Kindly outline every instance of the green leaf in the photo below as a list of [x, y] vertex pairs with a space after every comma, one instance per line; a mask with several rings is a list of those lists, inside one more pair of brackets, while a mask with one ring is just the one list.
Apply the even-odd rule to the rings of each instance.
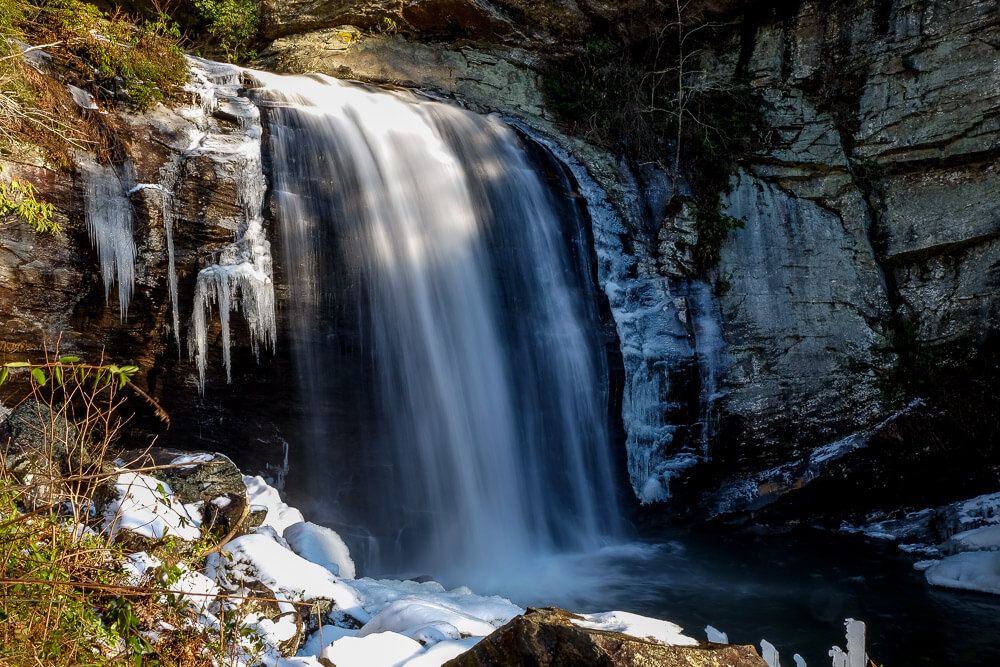
[[120, 373], [119, 376], [119, 388], [123, 388], [127, 384], [129, 380], [128, 376], [124, 373]]
[[30, 362], [10, 362], [3, 365], [7, 368], [13, 369], [14, 368], [26, 368], [30, 366]]
[[3, 385], [6, 381], [9, 375], [9, 369], [5, 367], [0, 371], [0, 385]]
[[59, 358], [59, 363], [64, 364], [71, 364], [78, 363], [81, 361], [80, 357], [74, 356], [64, 356]]
[[46, 386], [48, 379], [44, 371], [40, 368], [36, 368], [31, 371], [31, 374], [35, 381], [39, 386]]
[[58, 385], [63, 386], [63, 372], [61, 367], [57, 366], [53, 368], [53, 374], [55, 378]]

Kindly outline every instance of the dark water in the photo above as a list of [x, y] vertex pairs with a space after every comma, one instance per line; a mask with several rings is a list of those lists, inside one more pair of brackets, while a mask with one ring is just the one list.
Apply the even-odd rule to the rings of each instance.
[[859, 538], [803, 529], [781, 535], [759, 535], [700, 530], [668, 531], [646, 536], [646, 541], [609, 548], [598, 554], [569, 556], [536, 563], [532, 569], [503, 581], [482, 581], [476, 591], [506, 594], [522, 605], [558, 605], [584, 612], [622, 610], [670, 620], [682, 626], [688, 635], [705, 640], [704, 627], [710, 624], [728, 634], [731, 642], [756, 644], [764, 637], [780, 649], [783, 665], [792, 665], [792, 655], [799, 652], [809, 665], [830, 665], [829, 647], [844, 644], [843, 619], [854, 618], [867, 622], [869, 654], [877, 664], [889, 667], [919, 665], [942, 667], [1000, 666], [1000, 597], [956, 592], [929, 587], [909, 559], [890, 545], [868, 542]]

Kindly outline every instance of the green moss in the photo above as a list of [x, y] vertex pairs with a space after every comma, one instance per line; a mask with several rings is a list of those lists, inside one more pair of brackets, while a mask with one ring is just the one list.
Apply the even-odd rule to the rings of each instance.
[[107, 102], [121, 101], [134, 108], [142, 110], [178, 95], [187, 79], [187, 66], [179, 44], [180, 30], [164, 17], [139, 25], [119, 15], [107, 16], [94, 6], [79, 0], [48, 0], [25, 19], [23, 29], [29, 41], [60, 44], [51, 49], [55, 65], [65, 77]]
[[714, 206], [695, 206], [695, 225], [698, 235], [698, 240], [694, 250], [694, 256], [700, 267], [706, 269], [717, 265], [720, 259], [721, 249], [723, 244], [733, 230], [744, 228], [744, 220], [723, 213], [717, 202]]

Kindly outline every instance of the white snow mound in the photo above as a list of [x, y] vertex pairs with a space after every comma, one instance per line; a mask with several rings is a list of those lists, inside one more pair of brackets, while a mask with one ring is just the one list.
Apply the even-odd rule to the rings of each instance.
[[622, 611], [612, 611], [596, 614], [581, 614], [585, 620], [572, 619], [576, 626], [592, 629], [616, 632], [644, 639], [652, 639], [668, 645], [684, 646], [697, 645], [698, 641], [683, 634], [683, 628], [671, 622], [653, 619]]
[[423, 647], [419, 642], [396, 633], [386, 632], [362, 637], [345, 637], [334, 642], [323, 650], [321, 657], [338, 667], [395, 667], [422, 653]]
[[925, 577], [930, 584], [950, 588], [986, 592], [1000, 595], [1000, 551], [977, 551], [957, 554], [931, 564], [925, 571]]
[[447, 606], [413, 597], [407, 597], [391, 603], [375, 616], [357, 633], [358, 637], [389, 631], [407, 636], [426, 645], [473, 636], [484, 636], [492, 633], [495, 628], [490, 623]]
[[187, 541], [196, 541], [201, 537], [200, 525], [201, 521], [199, 507], [192, 505], [186, 506], [175, 499], [169, 485], [152, 477], [136, 473], [127, 472], [119, 475], [115, 484], [117, 498], [105, 508], [104, 527], [113, 538], [122, 529], [143, 537], [159, 540], [169, 535]]
[[283, 535], [284, 530], [290, 525], [304, 522], [304, 517], [300, 511], [289, 506], [281, 500], [279, 492], [267, 484], [261, 476], [244, 476], [243, 480], [247, 489], [249, 503], [251, 511], [266, 510], [266, 515], [262, 525], [273, 527], [279, 535]]
[[299, 522], [284, 528], [283, 536], [293, 551], [307, 560], [323, 567], [341, 578], [354, 579], [356, 575], [355, 565], [349, 554], [348, 547], [339, 535], [331, 529], [309, 522]]

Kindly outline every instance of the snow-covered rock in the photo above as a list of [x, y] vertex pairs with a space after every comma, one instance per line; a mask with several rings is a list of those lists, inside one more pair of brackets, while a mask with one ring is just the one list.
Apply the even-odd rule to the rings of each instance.
[[226, 544], [221, 553], [212, 555], [208, 562], [208, 573], [225, 588], [234, 591], [259, 583], [286, 600], [302, 601], [329, 600], [339, 609], [349, 613], [360, 606], [359, 597], [353, 589], [338, 580], [331, 572], [316, 564], [306, 560], [264, 534], [251, 534], [237, 538]]
[[[1000, 493], [992, 493], [939, 507], [910, 512], [900, 517], [869, 517], [869, 521], [860, 526], [842, 525], [841, 532], [859, 533], [875, 539], [895, 541], [904, 552], [925, 557], [913, 566], [924, 573], [929, 584], [951, 588], [1000, 594]], [[948, 556], [942, 560], [933, 560], [943, 554]]]
[[949, 588], [985, 592], [1000, 595], [1000, 551], [975, 551], [953, 555], [930, 565], [925, 569], [925, 577], [930, 584]]
[[149, 539], [158, 540], [170, 536], [189, 541], [197, 541], [201, 536], [200, 526], [201, 518], [200, 506], [182, 504], [176, 500], [169, 485], [152, 477], [136, 473], [126, 472], [118, 476], [114, 486], [117, 496], [104, 510], [104, 527], [113, 538], [122, 530]]
[[243, 480], [246, 486], [251, 512], [265, 510], [266, 514], [261, 525], [273, 527], [279, 535], [283, 535], [284, 530], [291, 525], [304, 522], [304, 517], [299, 510], [291, 507], [282, 501], [279, 492], [271, 486], [260, 476], [244, 476]]
[[684, 635], [681, 627], [671, 622], [649, 618], [626, 612], [618, 611], [613, 611], [595, 614], [582, 614], [583, 620], [572, 619], [573, 624], [586, 628], [616, 632], [642, 639], [653, 639], [668, 645], [679, 646], [690, 646], [699, 644], [696, 639]]
[[293, 551], [307, 560], [323, 567], [339, 577], [350, 579], [354, 579], [356, 575], [355, 565], [350, 556], [347, 546], [338, 534], [331, 529], [308, 522], [299, 522], [284, 528], [283, 536]]
[[995, 551], [1000, 550], [1000, 525], [989, 525], [956, 534], [941, 547], [946, 553], [953, 553], [969, 551]]

